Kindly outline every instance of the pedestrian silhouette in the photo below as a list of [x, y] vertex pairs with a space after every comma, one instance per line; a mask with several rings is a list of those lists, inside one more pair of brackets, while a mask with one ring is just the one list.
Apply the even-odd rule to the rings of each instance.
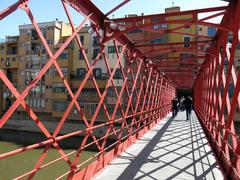
[[185, 98], [184, 103], [186, 111], [186, 118], [188, 121], [191, 115], [191, 112], [193, 104], [192, 100], [190, 96], [189, 96]]
[[173, 117], [177, 115], [178, 107], [178, 99], [176, 98], [175, 97], [172, 101], [172, 115]]

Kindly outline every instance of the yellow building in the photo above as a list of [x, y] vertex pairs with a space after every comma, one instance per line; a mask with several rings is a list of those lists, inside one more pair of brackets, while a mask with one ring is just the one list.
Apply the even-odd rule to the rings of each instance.
[[[18, 87], [17, 88], [18, 73], [18, 66], [19, 62], [18, 53], [18, 41], [19, 37], [17, 36], [7, 36], [5, 42], [0, 44], [0, 66], [1, 70], [5, 73], [8, 78], [13, 84], [17, 89]], [[15, 99], [10, 90], [4, 85], [2, 85], [1, 90], [2, 90], [1, 95], [1, 99], [3, 100], [1, 104], [3, 112], [4, 111], [6, 111], [11, 105], [13, 103]]]
[[[179, 46], [180, 49], [184, 48], [188, 48], [190, 47], [194, 49], [197, 47], [186, 42], [195, 41], [196, 39], [196, 37], [189, 35], [185, 35], [181, 33], [192, 34], [197, 34], [197, 26], [195, 25], [189, 25], [179, 29], [176, 32], [178, 33], [169, 33], [168, 36], [168, 43], [184, 42], [185, 43], [181, 46], [183, 47]], [[168, 17], [166, 20], [171, 21], [179, 20], [190, 21], [198, 17], [193, 17], [193, 15], [191, 14], [187, 14], [185, 15], [180, 15]], [[190, 52], [186, 52], [182, 51], [183, 52], [173, 52], [169, 54], [169, 57], [182, 57], [184, 58]], [[176, 12], [180, 12], [180, 7], [169, 7], [171, 8], [166, 8], [165, 11], [167, 13]], [[166, 26], [168, 26], [168, 29], [173, 29], [178, 27], [182, 25], [183, 24], [178, 24], [170, 23]]]

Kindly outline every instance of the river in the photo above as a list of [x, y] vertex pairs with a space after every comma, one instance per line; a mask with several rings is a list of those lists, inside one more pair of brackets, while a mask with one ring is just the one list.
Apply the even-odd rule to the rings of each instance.
[[[5, 180], [12, 179], [29, 171], [32, 170], [39, 157], [43, 151], [43, 148], [39, 148], [8, 157], [0, 160], [0, 180]], [[1, 130], [0, 133], [0, 154], [13, 150], [26, 146], [35, 142], [39, 142], [43, 139], [42, 135], [38, 133], [22, 132], [11, 131]], [[69, 170], [69, 165], [63, 160], [59, 161], [41, 170], [35, 175], [34, 179], [54, 179], [63, 174]], [[55, 148], [51, 148], [48, 153], [46, 159], [44, 160], [44, 164], [60, 157], [60, 155]], [[91, 151], [84, 151], [81, 156], [80, 163], [84, 161], [95, 154], [97, 152]], [[65, 149], [63, 149], [66, 154], [76, 150], [76, 146], [71, 146], [68, 142], [63, 145], [59, 145]], [[76, 154], [75, 153], [68, 157], [73, 160]], [[77, 141], [75, 140], [80, 138], [76, 137], [71, 139], [71, 142]], [[77, 144], [80, 143], [79, 139]]]

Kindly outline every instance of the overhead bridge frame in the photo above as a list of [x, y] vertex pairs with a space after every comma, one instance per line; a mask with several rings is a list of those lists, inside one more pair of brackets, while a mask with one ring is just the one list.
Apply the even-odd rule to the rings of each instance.
[[[19, 92], [3, 71], [0, 69], [0, 78], [4, 84], [12, 93], [16, 100], [0, 119], [0, 129], [5, 125], [19, 106], [23, 108], [45, 136], [47, 140], [1, 154], [0, 159], [5, 158], [41, 147], [44, 149], [33, 168], [19, 176], [15, 179], [27, 178], [31, 179], [41, 170], [61, 160], [65, 161], [69, 168], [68, 172], [64, 172], [57, 178], [80, 179], [89, 179], [157, 123], [171, 111], [171, 101], [176, 95], [176, 88], [184, 88], [193, 89], [195, 110], [215, 151], [217, 159], [221, 164], [226, 176], [236, 179], [240, 179], [240, 140], [235, 131], [234, 124], [235, 109], [240, 107], [240, 99], [239, 95], [240, 85], [240, 74], [236, 74], [233, 64], [236, 48], [239, 43], [240, 0], [230, 1], [228, 6], [161, 14], [113, 19], [108, 18], [108, 16], [131, 1], [125, 0], [105, 14], [90, 1], [72, 0], [61, 0], [62, 5], [72, 28], [72, 33], [56, 52], [52, 52], [37, 23], [29, 5], [30, 1], [26, 0], [20, 0], [0, 12], [0, 21], [20, 9], [26, 12], [48, 54], [49, 58], [38, 74], [23, 91]], [[67, 108], [53, 133], [49, 132], [43, 122], [27, 103], [26, 98], [32, 89], [40, 80], [50, 67], [55, 67], [71, 98]], [[84, 61], [88, 70], [86, 75], [79, 85], [77, 91], [73, 92], [69, 83], [63, 73], [57, 59], [73, 39], [75, 39], [84, 57]], [[93, 31], [97, 35], [101, 50], [91, 65], [85, 53], [84, 46], [79, 38], [78, 33], [89, 20]], [[88, 81], [92, 81], [99, 100], [92, 118], [87, 119], [77, 99]], [[157, 46], [146, 43], [157, 38], [166, 33], [189, 35], [205, 40], [189, 42], [190, 47], [182, 48], [183, 42], [171, 43]], [[74, 106], [86, 128], [63, 135], [59, 134]], [[93, 67], [102, 56], [106, 66], [109, 77], [104, 91], [100, 91], [99, 84], [93, 74]], [[199, 24], [216, 27], [218, 31], [215, 37], [211, 37], [180, 32], [179, 30], [185, 27]], [[79, 149], [67, 154], [60, 146], [58, 142], [77, 135], [84, 135], [83, 141], [79, 145]], [[153, 31], [158, 33], [156, 37], [140, 39], [134, 42], [125, 34], [136, 29], [141, 29], [145, 31]], [[110, 68], [109, 60], [104, 51], [106, 44], [112, 40], [118, 57], [113, 69]], [[113, 87], [117, 101], [112, 115], [104, 102], [109, 87]], [[98, 152], [83, 163], [79, 163], [83, 151], [93, 145], [97, 147]], [[68, 8], [73, 8], [84, 17], [84, 19], [76, 28]], [[173, 52], [185, 52], [193, 55], [183, 62], [178, 62], [182, 57], [166, 57], [162, 56]], [[116, 86], [113, 77], [118, 67], [120, 69], [123, 79], [123, 85], [119, 91]], [[59, 154], [59, 158], [44, 164], [50, 148], [55, 148]], [[152, 26], [162, 24], [180, 24], [175, 28], [155, 31]], [[188, 21], [184, 20], [169, 20], [165, 18], [190, 14], [194, 18]], [[96, 119], [102, 108], [106, 118], [102, 123], [96, 123]], [[102, 128], [106, 127], [106, 133], [99, 139], [95, 134], [95, 130]], [[224, 15], [220, 24], [206, 22], [211, 19]], [[159, 18], [166, 20], [149, 23], [141, 23], [144, 19]], [[198, 14], [209, 12], [214, 14], [198, 20]], [[108, 136], [114, 136], [116, 141], [107, 147]], [[234, 87], [233, 98], [229, 97], [228, 90], [232, 83]], [[228, 39], [228, 34], [233, 34], [233, 40], [229, 44]], [[116, 117], [116, 113], [119, 109], [121, 113], [121, 118]], [[122, 51], [118, 52], [118, 45], [122, 46]], [[126, 105], [121, 101], [122, 97], [126, 99]], [[126, 60], [124, 65], [121, 60], [124, 56]], [[68, 157], [74, 154], [73, 161]], [[85, 167], [88, 162], [92, 163]], [[128, 24], [123, 25], [121, 21]], [[228, 66], [223, 65], [227, 62]]]

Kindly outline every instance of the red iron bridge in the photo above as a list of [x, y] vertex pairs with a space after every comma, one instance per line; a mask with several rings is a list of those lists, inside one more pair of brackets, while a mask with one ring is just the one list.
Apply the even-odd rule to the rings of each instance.
[[[55, 52], [52, 51], [37, 22], [34, 15], [41, 12], [32, 12], [31, 7], [28, 0], [20, 0], [0, 12], [0, 22], [17, 11], [23, 10], [33, 25], [49, 57], [46, 63], [22, 92], [19, 91], [2, 70], [0, 70], [0, 78], [3, 83], [11, 92], [16, 99], [3, 115], [0, 120], [0, 129], [4, 126], [20, 105], [25, 110], [47, 139], [46, 140], [0, 154], [0, 161], [36, 149], [43, 148], [33, 167], [17, 177], [15, 179], [33, 179], [39, 172], [60, 161], [64, 161], [68, 167], [68, 171], [58, 175], [57, 179], [218, 179], [240, 179], [240, 140], [234, 125], [236, 111], [240, 106], [240, 74], [234, 69], [234, 59], [240, 39], [240, 0], [229, 0], [227, 6], [140, 16], [110, 19], [109, 16], [119, 9], [128, 4], [130, 0], [125, 0], [105, 14], [92, 1], [70, 0], [58, 0], [63, 7], [72, 28], [72, 33]], [[42, 120], [26, 102], [26, 98], [32, 89], [47, 72], [50, 67], [56, 69], [70, 96], [70, 102], [53, 132], [48, 130]], [[86, 75], [79, 85], [77, 91], [73, 92], [70, 84], [66, 79], [57, 59], [73, 39], [75, 39], [83, 55], [87, 70]], [[96, 34], [101, 49], [91, 65], [88, 59], [82, 43], [78, 34], [87, 22], [90, 22], [92, 32]], [[98, 97], [98, 103], [91, 119], [87, 119], [77, 99], [88, 81], [92, 81]], [[178, 34], [196, 37], [195, 41], [181, 42], [174, 42], [151, 44], [151, 36], [142, 37], [135, 42], [128, 33], [139, 29], [143, 31], [155, 31], [155, 39], [166, 34]], [[185, 112], [181, 110], [175, 118], [171, 116], [172, 107], [171, 101], [176, 97], [178, 93], [185, 90], [192, 93], [194, 105], [190, 120], [186, 121]], [[74, 106], [86, 127], [66, 134], [59, 134], [68, 120], [68, 116]], [[101, 57], [107, 69], [108, 77], [104, 90], [100, 91], [99, 85], [93, 74], [93, 68]], [[181, 29], [199, 25], [217, 28], [216, 35], [211, 37], [198, 34], [194, 34], [178, 31]], [[83, 136], [78, 149], [68, 153], [61, 147], [60, 142], [77, 135]], [[109, 60], [104, 51], [108, 42], [112, 42], [118, 57], [113, 68], [110, 68]], [[109, 113], [105, 100], [109, 87], [113, 87], [116, 98], [116, 102], [113, 113]], [[97, 148], [96, 153], [88, 159], [80, 163], [83, 151], [93, 145]], [[113, 77], [118, 67], [124, 82], [118, 90]], [[51, 148], [57, 149], [59, 157], [49, 162], [44, 162]], [[84, 18], [82, 22], [76, 26], [69, 9], [73, 9]], [[100, 109], [103, 109], [106, 119], [100, 122], [95, 123]], [[175, 25], [174, 28], [157, 29], [153, 27], [160, 24]], [[188, 55], [182, 63], [181, 57], [174, 57], [169, 55], [180, 52]], [[104, 127], [106, 129], [102, 137], [96, 136], [95, 131]], [[213, 23], [208, 20], [222, 16], [221, 22]], [[191, 15], [191, 20], [172, 17]], [[159, 21], [148, 22], [143, 20], [159, 18]], [[231, 98], [229, 94], [230, 86], [234, 88]], [[124, 56], [127, 62], [124, 66], [121, 60]], [[110, 136], [115, 138], [112, 143], [108, 143]], [[203, 19], [198, 15], [209, 13]], [[119, 109], [122, 116], [115, 116]], [[74, 153], [74, 158], [68, 157]], [[121, 52], [117, 47], [122, 46]], [[228, 36], [232, 37], [230, 42]], [[10, 168], [8, 173], [12, 173]]]

